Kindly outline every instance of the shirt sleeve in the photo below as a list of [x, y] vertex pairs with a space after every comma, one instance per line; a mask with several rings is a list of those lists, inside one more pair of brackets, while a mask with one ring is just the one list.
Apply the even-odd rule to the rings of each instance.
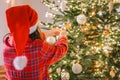
[[45, 40], [46, 38], [45, 34], [42, 32], [41, 33], [42, 40]]
[[49, 45], [49, 47], [45, 55], [47, 56], [45, 56], [46, 58], [46, 64], [49, 65], [53, 64], [57, 62], [62, 58], [64, 57], [67, 52], [68, 48], [68, 42], [66, 37], [62, 37], [56, 42], [57, 43], [53, 45]]

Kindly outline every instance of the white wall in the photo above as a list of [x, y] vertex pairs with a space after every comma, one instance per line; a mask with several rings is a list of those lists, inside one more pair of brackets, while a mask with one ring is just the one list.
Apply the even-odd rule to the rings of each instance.
[[7, 4], [6, 6], [4, 0], [0, 0], [0, 65], [4, 64], [3, 63], [2, 56], [2, 49], [3, 37], [7, 32], [8, 34], [8, 29], [7, 29], [5, 21], [6, 21], [5, 18], [5, 9], [7, 8]]
[[[2, 47], [3, 41], [2, 43], [3, 39], [3, 37], [6, 33], [10, 32], [9, 31], [6, 24], [5, 11], [7, 8], [8, 7], [6, 3], [5, 4], [5, 0], [0, 0], [0, 65], [3, 65], [2, 52]], [[40, 0], [16, 0], [16, 5], [27, 4], [31, 5], [38, 13], [39, 15], [39, 19], [44, 21], [48, 20], [44, 17], [46, 11], [48, 11], [48, 9], [42, 4], [41, 4]]]

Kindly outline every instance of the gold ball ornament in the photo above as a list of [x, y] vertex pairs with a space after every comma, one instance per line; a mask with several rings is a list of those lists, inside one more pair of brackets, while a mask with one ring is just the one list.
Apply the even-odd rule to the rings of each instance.
[[115, 76], [115, 70], [111, 69], [110, 73], [109, 74], [113, 79]]
[[72, 69], [72, 70], [74, 74], [78, 74], [82, 72], [82, 66], [80, 64], [77, 63], [73, 64]]

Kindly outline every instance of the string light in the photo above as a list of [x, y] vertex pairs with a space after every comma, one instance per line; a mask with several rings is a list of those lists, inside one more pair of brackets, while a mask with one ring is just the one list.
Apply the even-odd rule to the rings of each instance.
[[7, 3], [8, 7], [11, 7], [15, 5], [15, 0], [6, 0], [5, 2]]
[[10, 0], [9, 0], [4, 1], [8, 4], [12, 1]]

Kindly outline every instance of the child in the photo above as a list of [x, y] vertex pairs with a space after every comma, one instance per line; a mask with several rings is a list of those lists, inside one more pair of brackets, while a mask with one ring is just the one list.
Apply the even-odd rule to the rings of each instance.
[[37, 22], [38, 20], [38, 16], [35, 10], [33, 9], [28, 5], [20, 5], [22, 6], [18, 6], [12, 7], [6, 10], [6, 16], [8, 27], [10, 31], [10, 35], [5, 38], [4, 41], [3, 53], [5, 70], [6, 70], [6, 79], [9, 80], [50, 80], [48, 70], [49, 66], [60, 60], [66, 53], [68, 48], [68, 44], [65, 31], [62, 31], [61, 29], [61, 35], [56, 43], [52, 45], [46, 42], [45, 39], [48, 35], [59, 35], [60, 32], [57, 32], [60, 30], [56, 29], [51, 30], [47, 33], [44, 33], [40, 31], [39, 27], [36, 27]]

